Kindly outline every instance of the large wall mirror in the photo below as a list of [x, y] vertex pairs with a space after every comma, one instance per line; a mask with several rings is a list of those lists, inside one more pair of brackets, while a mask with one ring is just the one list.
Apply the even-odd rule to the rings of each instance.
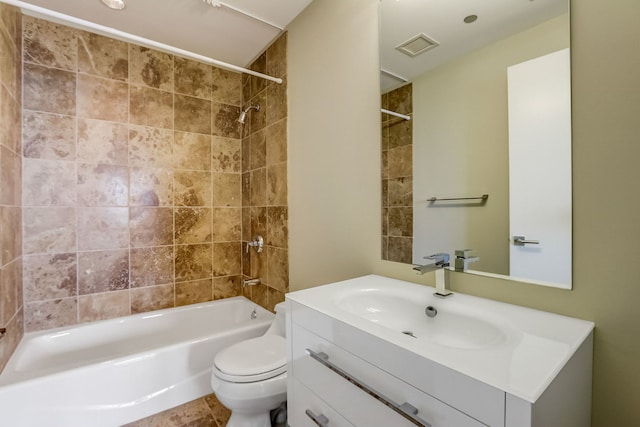
[[383, 231], [382, 259], [413, 264], [425, 264], [424, 257], [436, 253], [450, 253], [452, 269], [456, 250], [468, 249], [465, 271], [474, 274], [508, 276], [512, 279], [571, 290], [571, 125], [569, 3], [562, 0], [381, 0], [380, 59], [381, 63]]

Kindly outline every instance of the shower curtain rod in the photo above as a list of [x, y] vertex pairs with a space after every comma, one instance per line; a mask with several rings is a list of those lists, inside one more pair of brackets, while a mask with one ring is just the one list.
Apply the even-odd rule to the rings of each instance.
[[103, 35], [112, 36], [122, 41], [133, 42], [151, 48], [157, 49], [169, 53], [217, 66], [232, 71], [244, 73], [280, 84], [284, 81], [280, 78], [271, 76], [221, 61], [188, 51], [128, 33], [109, 27], [87, 21], [17, 0], [1, 0], [1, 2], [15, 6], [25, 11], [32, 12], [33, 16], [39, 17], [44, 16], [52, 19], [60, 23], [67, 24], [84, 29], [92, 30]]
[[381, 108], [381, 112], [384, 113], [397, 117], [401, 118], [408, 121], [409, 120], [411, 120], [411, 116], [406, 115], [389, 110]]

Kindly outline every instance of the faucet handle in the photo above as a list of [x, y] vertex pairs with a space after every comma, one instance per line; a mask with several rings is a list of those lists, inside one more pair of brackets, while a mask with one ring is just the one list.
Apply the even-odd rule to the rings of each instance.
[[458, 258], [470, 258], [472, 249], [456, 249], [455, 252], [455, 256]]
[[450, 258], [449, 254], [445, 253], [437, 253], [435, 254], [429, 255], [424, 257], [424, 259], [435, 261], [435, 263], [448, 264], [450, 259]]

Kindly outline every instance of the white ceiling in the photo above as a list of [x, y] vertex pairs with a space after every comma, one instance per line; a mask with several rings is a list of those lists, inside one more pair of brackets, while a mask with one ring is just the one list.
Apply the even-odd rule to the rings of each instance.
[[[380, 54], [381, 68], [404, 77], [410, 81], [426, 71], [455, 58], [505, 37], [522, 31], [568, 11], [568, 0], [381, 0], [381, 21]], [[438, 42], [440, 45], [412, 58], [394, 48], [409, 39], [421, 32]], [[399, 80], [381, 75], [381, 88], [383, 92], [399, 85]], [[476, 22], [469, 24], [464, 23], [463, 18], [474, 13], [478, 18]]]
[[[231, 64], [245, 67], [253, 61], [312, 0], [222, 0], [221, 4], [231, 6], [213, 7], [200, 0], [128, 0], [125, 9], [121, 11], [110, 10], [98, 0], [23, 0], [23, 2], [148, 39]], [[237, 12], [233, 8], [247, 12], [272, 24], [270, 25]]]

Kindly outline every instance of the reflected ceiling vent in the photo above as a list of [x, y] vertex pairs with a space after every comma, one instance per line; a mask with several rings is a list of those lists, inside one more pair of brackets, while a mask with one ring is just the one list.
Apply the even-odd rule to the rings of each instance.
[[396, 49], [406, 54], [411, 57], [414, 57], [428, 50], [438, 46], [439, 44], [438, 42], [425, 35], [424, 33], [420, 33], [400, 45], [396, 46]]

